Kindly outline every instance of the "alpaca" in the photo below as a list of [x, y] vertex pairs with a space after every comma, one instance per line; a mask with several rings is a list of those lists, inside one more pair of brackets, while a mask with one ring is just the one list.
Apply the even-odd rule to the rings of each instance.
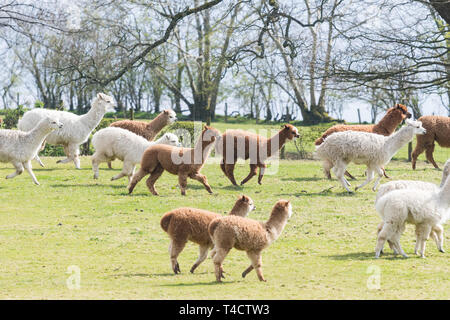
[[[166, 126], [171, 124], [177, 120], [175, 111], [168, 109], [160, 113], [156, 118], [149, 122], [138, 121], [132, 120], [123, 120], [114, 122], [109, 126], [114, 127], [119, 127], [130, 131], [138, 135], [143, 137], [149, 141], [153, 141], [159, 132]], [[112, 169], [111, 162], [112, 161], [108, 161], [108, 167]]]
[[352, 131], [337, 132], [327, 138], [316, 150], [316, 156], [323, 161], [324, 170], [329, 170], [332, 168], [336, 176], [347, 191], [351, 192], [349, 188], [350, 184], [344, 177], [345, 170], [348, 165], [352, 161], [357, 164], [366, 164], [367, 168], [367, 177], [366, 181], [354, 189], [356, 190], [364, 186], [374, 179], [374, 173], [378, 173], [379, 177], [376, 180], [372, 189], [374, 192], [383, 174], [383, 167], [388, 164], [397, 151], [412, 139], [415, 134], [422, 134], [426, 132], [419, 121], [414, 121], [407, 119], [406, 125], [391, 136], [384, 136], [376, 134], [364, 132]]
[[150, 191], [154, 195], [159, 195], [154, 186], [157, 180], [165, 170], [172, 174], [177, 175], [182, 195], [186, 195], [187, 177], [194, 179], [202, 183], [208, 192], [213, 193], [208, 183], [206, 176], [202, 175], [200, 171], [209, 155], [216, 138], [220, 138], [220, 132], [212, 127], [205, 126], [194, 148], [186, 148], [163, 145], [155, 145], [146, 149], [142, 157], [140, 170], [134, 174], [128, 188], [130, 195], [137, 184], [144, 176], [151, 174], [146, 183]]
[[[66, 163], [73, 161], [77, 169], [80, 169], [79, 146], [88, 140], [90, 134], [100, 122], [106, 112], [114, 111], [114, 107], [113, 99], [109, 96], [99, 92], [92, 103], [89, 112], [83, 115], [79, 116], [69, 112], [37, 108], [26, 112], [18, 124], [19, 130], [30, 131], [40, 119], [46, 116], [50, 116], [58, 120], [64, 125], [62, 129], [54, 132], [47, 136], [46, 142], [53, 145], [63, 145], [65, 154], [67, 158], [63, 160], [58, 160], [57, 163]], [[43, 166], [37, 154], [35, 159]]]
[[[190, 270], [191, 274], [206, 258], [209, 250], [212, 246], [212, 242], [208, 232], [209, 223], [214, 219], [222, 217], [222, 215], [209, 211], [200, 209], [184, 207], [172, 210], [164, 214], [160, 222], [161, 228], [169, 235], [170, 239], [169, 251], [172, 267], [175, 274], [181, 272], [177, 259], [178, 255], [182, 252], [187, 242], [191, 241], [199, 245], [199, 254], [198, 258]], [[243, 195], [236, 201], [234, 206], [229, 214], [244, 217], [255, 208], [253, 200], [247, 196]]]
[[[391, 135], [402, 122], [407, 118], [411, 118], [411, 114], [407, 111], [407, 107], [401, 104], [397, 104], [393, 107], [388, 109], [385, 115], [377, 124], [365, 125], [336, 125], [331, 127], [324, 132], [315, 142], [315, 146], [321, 145], [324, 141], [326, 137], [336, 132], [349, 131], [347, 130], [356, 131], [360, 131], [374, 133], [382, 135], [387, 136]], [[324, 172], [327, 178], [331, 180], [331, 175], [330, 170], [324, 168]], [[351, 179], [355, 179], [350, 173], [346, 171], [345, 174], [351, 178]], [[384, 173], [385, 177], [388, 178], [388, 176]]]
[[416, 225], [416, 244], [415, 253], [423, 257], [425, 256], [425, 247], [426, 241], [429, 237], [432, 229], [445, 223], [450, 217], [450, 179], [448, 176], [446, 181], [441, 189], [437, 192], [426, 191], [419, 189], [403, 189], [391, 191], [380, 199], [376, 204], [376, 209], [384, 223], [382, 228], [378, 235], [375, 251], [375, 257], [378, 258], [386, 241], [390, 240], [396, 251], [406, 258], [408, 257], [401, 247], [400, 242], [400, 237], [404, 230], [406, 222]]
[[434, 159], [433, 154], [435, 146], [435, 141], [440, 145], [438, 146], [449, 148], [450, 146], [450, 117], [440, 116], [421, 116], [418, 120], [422, 122], [424, 127], [427, 131], [427, 133], [423, 135], [417, 136], [417, 143], [415, 148], [412, 154], [412, 167], [415, 171], [416, 167], [416, 162], [419, 155], [425, 151], [426, 151], [426, 158], [435, 168], [439, 168]]
[[31, 161], [36, 155], [40, 148], [45, 138], [53, 131], [57, 129], [61, 129], [64, 125], [56, 119], [44, 116], [32, 130], [26, 132], [19, 130], [0, 129], [0, 162], [11, 162], [17, 171], [7, 176], [6, 179], [9, 179], [21, 174], [25, 168], [36, 185], [40, 185], [32, 170]]
[[256, 174], [259, 166], [259, 172], [258, 183], [261, 185], [262, 180], [266, 166], [265, 160], [271, 156], [276, 152], [289, 140], [299, 137], [298, 129], [290, 124], [286, 124], [278, 133], [269, 139], [256, 134], [240, 130], [227, 130], [222, 136], [222, 143], [216, 143], [216, 152], [223, 157], [220, 166], [223, 172], [233, 185], [237, 185], [234, 175], [234, 170], [237, 159], [241, 158], [245, 160], [250, 158], [250, 174], [241, 182], [241, 186], [248, 181]]
[[144, 152], [149, 146], [157, 144], [166, 144], [175, 146], [179, 146], [178, 137], [171, 133], [166, 133], [156, 141], [151, 142], [142, 137], [122, 128], [108, 127], [98, 131], [93, 135], [92, 142], [95, 152], [92, 157], [92, 166], [94, 173], [94, 179], [98, 179], [99, 173], [99, 164], [102, 162], [112, 161], [117, 158], [124, 162], [122, 171], [117, 175], [111, 178], [112, 181], [127, 176], [130, 183], [130, 181], [135, 169], [136, 164], [140, 163], [140, 161]]
[[224, 273], [222, 265], [225, 258], [229, 252], [233, 247], [239, 250], [245, 250], [252, 264], [242, 273], [242, 278], [255, 268], [259, 281], [266, 281], [262, 272], [262, 251], [272, 243], [279, 237], [292, 213], [292, 206], [289, 200], [279, 200], [275, 205], [272, 210], [271, 216], [267, 222], [259, 222], [251, 219], [235, 216], [229, 216], [215, 219], [210, 223], [208, 228], [214, 247], [212, 258], [214, 263], [216, 279], [220, 283]]
[[[407, 189], [419, 189], [431, 192], [438, 192], [439, 190], [444, 184], [447, 178], [450, 174], [450, 158], [445, 164], [443, 171], [440, 187], [432, 183], [410, 180], [402, 180], [392, 181], [385, 184], [381, 185], [377, 194], [375, 204], [386, 194], [394, 190]], [[443, 246], [444, 236], [444, 230], [442, 225], [438, 224], [432, 228], [431, 233], [432, 238], [435, 240], [437, 247], [440, 252], [444, 252]], [[398, 253], [390, 240], [387, 240], [390, 247], [396, 255]], [[381, 222], [378, 226], [377, 231], [377, 235], [382, 229], [385, 222]]]

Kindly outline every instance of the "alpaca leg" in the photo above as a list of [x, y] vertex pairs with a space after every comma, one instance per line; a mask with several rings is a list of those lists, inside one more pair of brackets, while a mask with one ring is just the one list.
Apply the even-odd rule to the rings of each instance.
[[91, 160], [92, 164], [92, 168], [94, 173], [94, 179], [98, 179], [99, 175], [99, 167], [100, 163], [101, 163], [107, 160], [107, 159], [104, 154], [100, 154], [99, 152], [95, 152], [92, 156]]
[[181, 191], [181, 195], [186, 195], [187, 180], [187, 176], [185, 175], [179, 174], [178, 178], [179, 182], [180, 189]]
[[220, 167], [223, 172], [225, 175], [226, 177], [227, 175], [227, 173], [225, 169], [224, 159], [222, 159], [220, 163]]
[[175, 274], [177, 274], [181, 272], [177, 258], [184, 248], [187, 242], [187, 239], [177, 239], [176, 241], [172, 240], [171, 241], [169, 247], [169, 251], [172, 268]]
[[38, 155], [36, 155], [34, 159], [38, 162], [41, 167], [45, 167], [45, 166]]
[[333, 171], [336, 176], [346, 190], [351, 193], [352, 192], [348, 187], [348, 180], [346, 183], [346, 179], [344, 177], [344, 173], [347, 165], [343, 162], [339, 162], [333, 167]]
[[22, 173], [24, 170], [23, 164], [19, 162], [16, 162], [12, 163], [16, 170], [15, 172], [6, 176], [6, 179], [9, 179], [13, 178], [18, 175], [22, 174]]
[[256, 272], [259, 280], [264, 282], [266, 281], [263, 275], [262, 268], [262, 257], [261, 252], [247, 252], [248, 257], [250, 258], [253, 269], [255, 269]]
[[420, 137], [421, 136], [417, 136], [417, 144], [414, 150], [411, 155], [412, 161], [412, 169], [414, 170], [416, 169], [416, 165], [417, 159], [420, 154], [424, 152], [425, 148], [424, 147], [424, 143]]
[[325, 159], [322, 163], [323, 171], [327, 179], [331, 180], [331, 170], [333, 166], [333, 165], [330, 161], [326, 160]]
[[444, 249], [444, 230], [442, 225], [439, 224], [434, 226], [433, 227], [430, 234], [432, 236], [436, 243], [438, 250], [443, 253], [445, 252]]
[[[398, 252], [396, 248], [393, 244], [391, 240], [390, 242], [389, 238], [387, 241], [389, 246], [394, 253], [395, 256], [396, 254], [397, 256]], [[377, 231], [377, 236], [381, 231], [383, 227], [384, 223], [385, 222], [381, 222], [378, 226]], [[383, 248], [380, 253], [382, 254], [383, 252]]]
[[156, 181], [157, 181], [164, 171], [164, 168], [160, 165], [158, 165], [151, 173], [149, 178], [147, 179], [146, 184], [149, 190], [152, 194], [157, 196], [158, 194], [158, 193], [154, 185]]
[[111, 169], [112, 169], [112, 161], [107, 161], [108, 168]]
[[80, 151], [78, 146], [73, 146], [72, 152], [73, 156], [73, 161], [75, 165], [76, 169], [81, 169], [80, 165], [80, 161], [79, 154], [80, 156]]
[[392, 224], [393, 223], [384, 223], [380, 232], [378, 233], [377, 242], [375, 250], [375, 258], [379, 258], [381, 252], [387, 239], [391, 239], [392, 235], [394, 234], [394, 230]]
[[237, 186], [237, 183], [234, 176], [235, 163], [231, 164], [225, 164], [225, 171], [228, 178], [233, 185]]
[[193, 179], [194, 179], [202, 183], [206, 189], [210, 194], [213, 193], [211, 188], [209, 184], [208, 183], [206, 176], [199, 173], [189, 177]]
[[372, 186], [372, 191], [375, 191], [379, 183], [379, 182], [384, 175], [384, 168], [377, 168], [376, 171], [378, 173], [378, 177], [375, 182], [373, 188]]
[[430, 235], [431, 231], [431, 226], [427, 224], [424, 223], [416, 226], [416, 240], [419, 244], [418, 248], [418, 252], [415, 254], [419, 254], [423, 259], [425, 256], [426, 242], [428, 239]]
[[124, 160], [124, 162], [123, 167], [121, 172], [115, 176], [112, 177], [111, 180], [112, 181], [119, 179], [125, 176], [131, 177], [135, 166], [131, 163], [128, 161]]
[[357, 179], [346, 170], [345, 172], [345, 176], [346, 176], [353, 180], [355, 180]]
[[374, 171], [370, 168], [368, 168], [367, 171], [367, 177], [365, 181], [366, 182], [364, 182], [360, 185], [356, 187], [355, 186], [355, 191], [363, 187], [372, 181], [374, 177]]
[[245, 184], [248, 181], [254, 176], [257, 174], [257, 165], [255, 164], [250, 164], [250, 172], [246, 178], [241, 182], [241, 185]]
[[440, 169], [439, 168], [434, 159], [433, 155], [435, 147], [435, 146], [434, 142], [433, 144], [426, 146], [426, 157], [429, 162], [431, 162], [436, 169]]
[[137, 183], [144, 177], [148, 174], [148, 173], [143, 170], [142, 171], [142, 167], [136, 174], [134, 174], [131, 180], [131, 181], [128, 186], [129, 193], [130, 195], [133, 191]]
[[65, 155], [66, 155], [66, 159], [60, 160], [59, 160], [55, 163], [62, 163], [64, 164], [69, 162], [73, 159], [72, 158], [70, 155], [70, 151], [68, 147], [69, 146], [64, 145], [63, 147]]
[[191, 268], [190, 272], [193, 273], [194, 273], [195, 269], [207, 258], [208, 253], [209, 245], [200, 245], [199, 248], [199, 254], [198, 258], [194, 264]]
[[224, 277], [223, 262], [228, 253], [231, 249], [232, 248], [216, 248], [216, 253], [213, 258], [213, 262], [215, 267], [215, 272], [216, 280], [217, 282], [221, 282]]
[[31, 177], [33, 181], [36, 185], [39, 185], [39, 183], [34, 174], [32, 170], [31, 161], [28, 161], [23, 163], [23, 167], [24, 167]]
[[259, 167], [258, 185], [259, 183], [261, 186], [262, 182], [262, 178], [263, 178], [266, 167], [266, 165], [264, 164], [260, 164], [258, 165]]

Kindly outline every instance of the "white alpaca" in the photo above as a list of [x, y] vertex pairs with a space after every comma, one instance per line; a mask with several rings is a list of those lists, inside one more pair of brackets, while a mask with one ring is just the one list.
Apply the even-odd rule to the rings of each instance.
[[25, 168], [30, 175], [34, 183], [39, 186], [39, 184], [32, 170], [31, 161], [36, 155], [40, 148], [45, 138], [54, 130], [64, 126], [57, 120], [50, 117], [43, 117], [33, 129], [27, 132], [16, 130], [10, 130], [4, 129], [0, 130], [0, 162], [10, 162], [15, 166], [16, 171], [6, 177], [8, 179], [13, 178], [23, 172]]
[[128, 130], [117, 127], [109, 127], [100, 130], [93, 135], [92, 142], [95, 152], [92, 157], [92, 166], [94, 173], [94, 179], [98, 179], [99, 173], [99, 163], [112, 161], [117, 158], [124, 162], [122, 172], [115, 176], [110, 180], [116, 180], [128, 175], [129, 181], [133, 175], [136, 164], [140, 163], [144, 151], [149, 147], [156, 144], [166, 144], [175, 146], [179, 146], [179, 142], [178, 138], [175, 134], [169, 133], [164, 134], [162, 137], [155, 141], [150, 141]]
[[[91, 108], [88, 113], [79, 116], [69, 112], [37, 108], [30, 111], [26, 112], [18, 124], [19, 129], [25, 131], [30, 131], [44, 116], [50, 116], [59, 120], [64, 125], [63, 129], [54, 132], [47, 136], [46, 142], [53, 145], [63, 145], [66, 159], [57, 161], [57, 163], [65, 163], [73, 161], [77, 169], [80, 169], [79, 146], [88, 140], [90, 134], [100, 122], [106, 112], [114, 111], [113, 107], [114, 105], [112, 97], [99, 92], [91, 104]], [[43, 166], [37, 154], [35, 159]]]
[[327, 137], [323, 143], [316, 148], [316, 156], [323, 161], [324, 170], [329, 170], [332, 168], [336, 176], [347, 191], [351, 192], [349, 188], [350, 184], [345, 178], [344, 174], [349, 163], [353, 162], [357, 164], [366, 164], [367, 168], [367, 180], [354, 190], [361, 188], [373, 180], [375, 172], [379, 175], [372, 189], [375, 190], [379, 182], [383, 175], [383, 169], [389, 162], [398, 150], [411, 140], [417, 134], [424, 134], [426, 131], [419, 121], [414, 121], [406, 119], [406, 125], [391, 136], [384, 136], [372, 133], [352, 131], [337, 132]]
[[[407, 189], [417, 189], [424, 190], [430, 192], [438, 192], [440, 188], [436, 185], [432, 183], [419, 181], [409, 180], [396, 180], [381, 185], [377, 193], [375, 204], [386, 194], [394, 190]], [[437, 247], [439, 251], [444, 252], [443, 244], [444, 238], [444, 229], [442, 225], [438, 224], [432, 228], [431, 233], [431, 237], [435, 240]], [[447, 161], [444, 167], [440, 186], [442, 187], [450, 173], [450, 160]], [[395, 248], [388, 239], [388, 244], [395, 254], [399, 254], [398, 253]], [[384, 222], [382, 222], [378, 226], [377, 231], [378, 233], [383, 229]], [[416, 241], [416, 247], [418, 244]], [[417, 246], [416, 249], [417, 252]]]
[[376, 209], [382, 218], [384, 223], [382, 228], [378, 235], [377, 243], [374, 255], [378, 258], [383, 248], [385, 242], [389, 240], [397, 252], [407, 257], [400, 244], [400, 237], [405, 228], [406, 223], [416, 224], [416, 245], [415, 252], [424, 258], [425, 251], [425, 244], [430, 235], [432, 229], [444, 223], [449, 219], [450, 213], [450, 179], [449, 176], [441, 189], [437, 192], [427, 191], [419, 189], [403, 189], [391, 191], [379, 199], [376, 205]]

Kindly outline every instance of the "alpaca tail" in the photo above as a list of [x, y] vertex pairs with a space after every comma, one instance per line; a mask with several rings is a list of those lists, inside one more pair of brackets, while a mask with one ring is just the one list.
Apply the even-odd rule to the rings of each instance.
[[142, 167], [139, 171], [134, 174], [128, 187], [129, 194], [131, 194], [133, 191], [136, 185], [142, 178], [146, 176], [147, 173], [146, 172], [142, 170]]
[[166, 213], [161, 219], [160, 224], [162, 229], [166, 232], [168, 231], [168, 229], [171, 219], [173, 215], [172, 212], [168, 212], [170, 213]]
[[324, 135], [319, 138], [315, 140], [315, 145], [317, 146], [321, 145], [324, 141], [326, 136]]
[[219, 219], [216, 219], [214, 220], [209, 224], [208, 229], [209, 234], [211, 238], [213, 237], [215, 230], [217, 227], [219, 223]]

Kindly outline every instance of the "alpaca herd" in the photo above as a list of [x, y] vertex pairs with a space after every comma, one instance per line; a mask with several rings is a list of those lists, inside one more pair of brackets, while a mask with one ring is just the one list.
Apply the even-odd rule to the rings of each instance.
[[[110, 127], [99, 130], [93, 135], [92, 142], [95, 151], [91, 158], [94, 179], [99, 179], [99, 165], [106, 161], [111, 168], [111, 161], [118, 159], [123, 162], [122, 171], [110, 179], [128, 178], [128, 193], [132, 193], [138, 182], [148, 175], [146, 186], [154, 196], [159, 195], [154, 185], [165, 171], [177, 176], [182, 197], [186, 196], [187, 178], [200, 181], [209, 193], [213, 192], [206, 177], [200, 172], [213, 149], [221, 158], [220, 169], [233, 185], [238, 185], [233, 174], [238, 159], [250, 160], [250, 173], [242, 180], [241, 186], [256, 175], [259, 167], [258, 184], [262, 183], [267, 159], [274, 156], [287, 142], [299, 137], [298, 128], [286, 123], [276, 134], [269, 138], [243, 130], [228, 130], [222, 134], [215, 128], [208, 126], [204, 127], [193, 148], [181, 147], [177, 135], [168, 132], [153, 142], [163, 128], [177, 120], [175, 112], [166, 109], [148, 123], [128, 120], [113, 122]], [[171, 210], [162, 216], [160, 226], [170, 237], [169, 253], [173, 272], [177, 274], [181, 272], [177, 258], [189, 241], [199, 245], [199, 256], [190, 269], [191, 274], [207, 258], [210, 248], [216, 279], [220, 283], [224, 277], [223, 262], [232, 248], [246, 252], [251, 264], [242, 274], [242, 278], [254, 269], [259, 280], [265, 281], [262, 270], [262, 252], [280, 236], [293, 212], [291, 201], [281, 199], [276, 202], [267, 222], [260, 222], [246, 217], [255, 207], [253, 199], [241, 194], [227, 216], [201, 209], [184, 207]], [[350, 162], [367, 165], [366, 179], [355, 191], [368, 184], [378, 175], [371, 190], [375, 191], [382, 177], [386, 175], [384, 169], [396, 153], [416, 135], [418, 144], [412, 155], [414, 170], [418, 155], [425, 150], [427, 159], [437, 168], [433, 157], [434, 141], [445, 147], [450, 147], [450, 117], [422, 117], [417, 121], [410, 120], [411, 116], [404, 105], [397, 104], [375, 125], [340, 125], [329, 128], [316, 141], [315, 157], [322, 161], [325, 176], [331, 179], [331, 170], [346, 191], [352, 192], [345, 176], [354, 177], [345, 170]], [[440, 186], [421, 181], [397, 180], [381, 185], [376, 195], [375, 208], [382, 220], [377, 229], [376, 258], [381, 255], [386, 241], [394, 253], [407, 257], [400, 244], [400, 238], [406, 223], [414, 224], [416, 229], [416, 242], [415, 253], [424, 258], [426, 241], [431, 235], [439, 251], [444, 252], [444, 224], [450, 217], [450, 159], [444, 166]], [[46, 144], [62, 145], [67, 158], [57, 163], [73, 162], [76, 168], [80, 170], [79, 146], [87, 140], [106, 112], [114, 111], [113, 97], [100, 93], [93, 100], [89, 112], [80, 116], [68, 112], [36, 108], [25, 113], [18, 123], [18, 130], [0, 130], [0, 162], [11, 162], [17, 171], [5, 177], [9, 180], [27, 170], [35, 184], [39, 184], [32, 170], [31, 160], [35, 159], [43, 166], [38, 154]], [[403, 120], [406, 124], [396, 131]], [[135, 172], [137, 163], [141, 167]]]

